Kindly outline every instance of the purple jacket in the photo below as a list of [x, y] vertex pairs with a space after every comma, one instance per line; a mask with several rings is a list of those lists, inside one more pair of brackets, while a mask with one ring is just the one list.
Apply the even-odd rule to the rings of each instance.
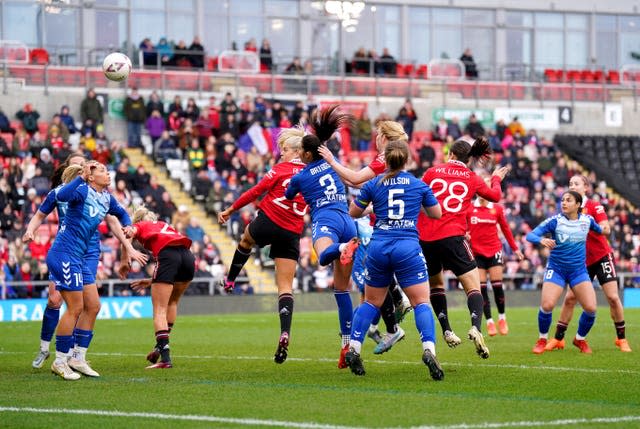
[[157, 139], [157, 138], [161, 136], [162, 132], [165, 130], [166, 126], [164, 119], [161, 117], [154, 117], [152, 116], [147, 119], [146, 123], [146, 127], [153, 141]]

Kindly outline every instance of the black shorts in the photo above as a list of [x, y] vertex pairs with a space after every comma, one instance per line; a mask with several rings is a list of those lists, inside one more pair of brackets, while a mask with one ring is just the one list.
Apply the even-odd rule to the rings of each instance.
[[602, 285], [608, 282], [614, 281], [618, 283], [618, 280], [613, 257], [613, 254], [610, 253], [598, 261], [592, 264], [587, 267], [589, 278], [593, 280], [596, 276], [598, 278], [598, 282]]
[[493, 267], [498, 266], [502, 266], [504, 262], [503, 261], [503, 251], [497, 251], [493, 256], [489, 257], [481, 255], [475, 255], [476, 264], [478, 268], [487, 270]]
[[186, 282], [190, 281], [194, 278], [195, 268], [195, 258], [189, 249], [182, 247], [164, 247], [157, 256], [157, 262], [153, 277], [153, 282], [157, 282], [173, 284], [176, 282]]
[[250, 235], [259, 247], [263, 247], [267, 245], [271, 245], [269, 256], [273, 259], [280, 258], [291, 259], [297, 261], [299, 256], [300, 235], [279, 226], [267, 217], [263, 212], [259, 212], [256, 218], [250, 223], [248, 227]]
[[427, 267], [430, 278], [446, 269], [450, 270], [457, 276], [463, 275], [477, 267], [471, 248], [464, 236], [456, 236], [428, 242], [420, 241], [420, 244], [427, 263]]

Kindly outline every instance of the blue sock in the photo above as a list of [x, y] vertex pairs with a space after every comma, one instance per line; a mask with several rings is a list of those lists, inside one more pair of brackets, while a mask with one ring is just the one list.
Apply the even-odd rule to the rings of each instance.
[[74, 342], [74, 335], [56, 335], [56, 351], [67, 354], [73, 346]]
[[378, 311], [378, 313], [374, 318], [372, 321], [373, 326], [374, 325], [378, 325], [381, 317], [380, 313]]
[[351, 299], [349, 292], [345, 291], [334, 291], [334, 296], [338, 306], [338, 311], [340, 326], [340, 330], [342, 335], [349, 335], [351, 331], [352, 322], [353, 316], [353, 307]]
[[88, 348], [92, 339], [93, 335], [93, 331], [89, 330], [84, 330], [76, 328], [74, 331], [75, 340], [75, 344], [80, 347]]
[[60, 308], [54, 308], [46, 307], [43, 316], [41, 331], [41, 340], [49, 342], [51, 341], [59, 320]]
[[354, 317], [353, 326], [351, 333], [351, 339], [361, 343], [363, 342], [369, 327], [373, 319], [377, 316], [379, 316], [379, 309], [366, 301], [361, 305], [360, 305]]
[[552, 321], [552, 312], [546, 312], [541, 308], [539, 308], [538, 319], [539, 333], [542, 334], [548, 334], [549, 329]]
[[433, 313], [430, 305], [426, 303], [421, 303], [415, 307], [414, 312], [415, 323], [418, 330], [420, 334], [422, 342], [430, 341], [435, 343], [435, 326], [434, 322]]
[[328, 265], [335, 260], [340, 257], [341, 253], [339, 249], [340, 243], [333, 243], [324, 250], [319, 256], [319, 263], [324, 266]]
[[596, 314], [595, 312], [591, 313], [589, 312], [583, 311], [580, 317], [577, 331], [578, 335], [583, 336], [581, 337], [586, 337], [595, 322]]

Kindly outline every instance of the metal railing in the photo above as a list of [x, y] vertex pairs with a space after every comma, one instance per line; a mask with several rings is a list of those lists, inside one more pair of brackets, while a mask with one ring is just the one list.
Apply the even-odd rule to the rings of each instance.
[[[1, 300], [25, 297], [26, 293], [19, 293], [20, 290], [26, 288], [41, 288], [43, 295], [32, 298], [46, 298], [46, 292], [49, 282], [47, 281], [2, 281], [0, 284], [0, 298]], [[102, 290], [107, 292], [103, 295], [108, 297], [121, 296], [120, 292], [125, 290], [131, 292], [130, 285], [133, 280], [108, 279], [97, 281], [98, 287]], [[513, 274], [505, 273], [503, 282], [508, 289], [515, 289], [514, 285], [516, 281], [521, 280], [526, 284], [532, 283], [535, 289], [540, 289], [542, 281], [541, 275], [533, 274]], [[218, 286], [220, 278], [215, 277], [207, 277], [203, 278], [194, 278], [191, 284], [190, 288], [196, 287], [201, 291], [206, 291], [206, 293], [200, 295], [213, 295], [223, 293]], [[625, 286], [636, 288], [640, 288], [640, 273], [628, 272], [617, 272], [619, 283], [619, 289], [622, 290]], [[452, 274], [445, 274], [445, 285], [451, 285], [456, 279]], [[236, 283], [238, 284], [248, 282], [248, 278], [242, 276], [237, 278]], [[258, 286], [254, 290], [261, 290]]]

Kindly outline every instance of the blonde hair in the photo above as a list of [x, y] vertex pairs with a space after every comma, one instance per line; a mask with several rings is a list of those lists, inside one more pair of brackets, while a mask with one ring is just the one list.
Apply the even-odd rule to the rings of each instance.
[[278, 137], [278, 146], [281, 150], [285, 144], [292, 150], [296, 151], [300, 151], [302, 148], [302, 138], [306, 135], [304, 130], [300, 125], [295, 127], [282, 129]]
[[408, 144], [404, 141], [397, 141], [390, 141], [385, 148], [385, 159], [387, 166], [387, 172], [383, 178], [383, 181], [396, 176], [403, 170], [409, 158], [409, 149]]
[[398, 141], [407, 142], [408, 140], [408, 136], [405, 131], [402, 125], [395, 121], [386, 120], [378, 122], [377, 127], [378, 133], [384, 137], [388, 142]]
[[83, 170], [83, 166], [75, 164], [73, 164], [65, 168], [62, 174], [61, 178], [63, 183], [66, 184], [70, 182], [81, 174]]
[[144, 206], [141, 206], [136, 209], [133, 214], [132, 219], [132, 223], [137, 223], [141, 221], [157, 221], [157, 215], [153, 212], [148, 209]]

